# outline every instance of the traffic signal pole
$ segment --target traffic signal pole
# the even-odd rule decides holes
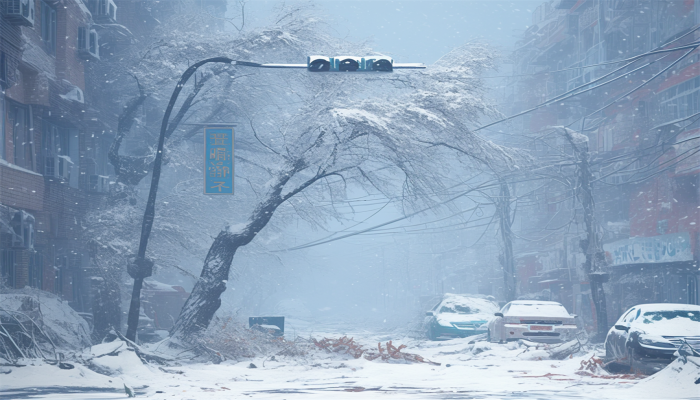
[[[183,87],[199,67],[211,63],[219,63],[260,68],[276,68],[299,69],[305,68],[311,72],[325,72],[325,70],[314,70],[312,66],[312,60],[327,59],[328,65],[328,71],[349,72],[391,72],[395,69],[422,69],[427,68],[422,64],[394,64],[392,59],[384,57],[328,57],[316,56],[308,57],[306,64],[265,64],[235,60],[225,57],[216,57],[203,60],[192,65],[183,73],[172,94],[162,120],[156,156],[154,162],[151,184],[144,214],[138,252],[134,258],[130,260],[127,266],[127,272],[134,280],[127,322],[126,338],[135,342],[141,305],[140,296],[144,279],[151,276],[153,271],[153,261],[146,257],[146,251],[152,228],[155,214],[155,204],[162,164],[165,137],[172,111],[179,95]],[[333,70],[330,66],[331,62],[335,63],[335,59],[340,66],[344,61],[346,65],[352,64],[349,69],[339,69]],[[347,60],[359,60],[357,69],[353,69],[355,65]]]

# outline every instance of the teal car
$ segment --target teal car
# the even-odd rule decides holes
[[[499,308],[495,300],[492,296],[469,294],[456,294],[446,293],[440,302],[431,310],[425,313],[429,318],[427,332],[429,340],[443,340],[470,336],[487,332],[486,324]]]

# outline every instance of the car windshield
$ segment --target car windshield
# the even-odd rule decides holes
[[[475,308],[456,304],[457,305],[449,305],[451,306],[443,305],[438,312],[442,313],[446,313],[469,314],[474,314],[479,312],[479,310]]]
[[[685,319],[695,322],[700,322],[700,311],[682,310],[670,310],[668,311],[657,311],[645,312],[642,317],[642,323],[646,324],[650,324],[661,321],[677,319],[681,321]]]
[[[513,303],[506,313],[510,316],[536,316],[541,317],[564,318],[568,318],[570,316],[565,307],[559,304],[547,303]]]

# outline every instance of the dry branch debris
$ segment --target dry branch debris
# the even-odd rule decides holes
[[[639,374],[609,374],[605,373],[603,360],[595,356],[591,356],[590,359],[581,361],[579,370],[575,372],[578,375],[604,379],[641,379],[645,377],[645,375]]]
[[[312,339],[314,344],[320,349],[330,352],[350,355],[357,359],[363,356],[370,361],[378,359],[388,362],[394,360],[398,360],[410,362],[427,363],[433,365],[442,365],[439,363],[428,360],[417,354],[407,353],[402,352],[407,346],[403,344],[397,347],[393,345],[392,341],[388,341],[383,348],[381,342],[377,344],[377,350],[369,349],[364,349],[362,345],[354,341],[354,338],[343,337],[337,339],[329,338],[324,338],[320,340]]]

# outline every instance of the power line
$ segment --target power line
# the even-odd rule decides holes
[[[617,72],[618,72],[633,64],[641,58],[657,53],[654,50],[635,57],[634,60],[606,74],[601,77],[579,86],[540,104],[532,108],[502,119],[477,128],[473,130],[475,132],[502,122],[504,122],[529,113],[558,101],[562,101],[593,89],[587,89],[577,93],[574,92],[601,81]],[[663,52],[671,52],[691,48],[690,52],[696,49],[700,43],[700,42],[693,42],[692,44],[676,47],[671,49],[667,49]],[[665,56],[658,59],[632,71],[623,74],[620,76],[626,76],[638,70],[654,63],[666,57]],[[612,80],[605,82],[597,87],[607,84],[621,78],[617,77]]]

